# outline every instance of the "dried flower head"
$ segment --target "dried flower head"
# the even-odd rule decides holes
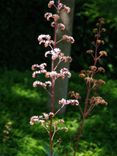
[[[102,67],[98,67],[98,72],[103,72],[104,74],[105,70],[103,67]]]
[[[91,71],[96,72],[97,71],[97,67],[95,66],[90,66]]]
[[[86,75],[84,73],[80,73],[79,76],[81,78],[85,78]]]
[[[70,91],[69,94],[71,98],[80,99],[81,98],[79,93],[74,91]]]
[[[107,105],[107,103],[103,98],[99,96],[95,97],[93,96],[90,100],[90,104],[93,105]]]
[[[88,54],[93,54],[94,52],[94,50],[90,49],[86,51]]]
[[[105,24],[105,20],[102,16],[100,19],[99,17],[99,22],[101,25]]]
[[[99,52],[100,56],[107,56],[107,52],[105,51],[101,51]]]
[[[105,81],[101,79],[97,80],[94,80],[94,83],[92,88],[96,89],[105,84]]]
[[[93,81],[94,81],[92,77],[85,77],[86,83],[93,83]]]

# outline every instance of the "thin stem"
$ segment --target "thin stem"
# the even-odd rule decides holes
[[[55,107],[54,109],[55,105],[54,107],[55,104],[55,80],[53,77],[51,81],[52,82],[51,91],[51,112],[55,113],[54,112]],[[50,122],[50,134],[49,132],[50,140],[50,156],[53,156],[53,150],[54,152],[53,143],[53,129],[52,131],[53,121],[51,117]],[[57,48],[56,47],[57,37],[57,31],[58,27],[57,22],[55,22],[54,35],[54,44],[53,49]],[[56,61],[52,60],[51,67],[51,71],[55,71],[55,62]],[[58,4],[59,2],[59,0],[58,0]]]
[[[48,89],[44,88],[47,93],[51,96],[51,94]]]
[[[57,69],[59,65],[62,61],[60,59],[54,69],[55,71]]]
[[[90,81],[87,87],[87,92],[85,100],[85,104],[84,113],[85,114],[87,110],[89,102],[89,98],[91,90],[91,86]]]
[[[63,104],[56,112],[54,115],[56,115],[64,106]]]
[[[63,41],[63,38],[62,38],[56,42],[56,44],[61,43],[59,42]]]
[[[84,123],[85,117],[83,115],[83,118],[80,123],[80,126],[78,132],[79,132],[76,139],[77,142],[75,148],[73,155],[74,156],[76,156],[76,152],[78,147],[78,144],[80,140],[82,134]]]
[[[83,111],[80,105],[80,103],[78,106],[82,116],[84,115]]]
[[[95,106],[96,105],[91,105],[87,111],[86,114],[88,116],[94,108]]]
[[[53,156],[53,142],[52,135],[53,137],[52,126],[52,119],[51,117],[50,124],[50,130],[49,134],[50,138],[50,156]]]
[[[97,40],[98,40],[101,33],[101,26],[99,26],[98,30],[98,34],[96,38],[95,53],[94,60],[94,67],[96,65],[98,60],[97,57],[97,56],[99,45],[97,42]]]

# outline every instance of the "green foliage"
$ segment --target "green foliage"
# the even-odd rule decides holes
[[[34,155],[37,156],[41,155],[44,156],[45,155],[46,156],[46,152],[44,148],[44,142],[40,141],[36,141],[38,140],[31,138],[33,137],[27,136],[23,137],[25,138],[20,139],[19,143],[18,141],[19,147],[19,153],[18,151],[17,156],[26,156],[26,155],[30,156]]]
[[[39,115],[43,112],[49,112],[46,106],[47,100],[46,94],[40,87],[36,90],[32,88],[32,82],[31,73],[27,71],[23,73],[15,70],[11,71],[2,71],[1,69],[0,82],[0,128],[0,156],[23,156],[27,155],[31,156],[34,155],[47,156],[49,155],[48,140],[48,135],[44,129],[40,125],[30,126],[29,123],[30,117],[35,114]],[[85,124],[84,133],[81,139],[79,146],[79,151],[76,155],[85,156],[116,156],[117,150],[116,148],[117,144],[117,140],[115,139],[117,136],[117,107],[116,103],[117,99],[117,82],[114,80],[108,80],[105,76],[104,78],[107,82],[100,91],[100,95],[102,95],[108,102],[108,106],[104,107],[98,105],[91,115],[91,118],[86,120]],[[63,136],[61,144],[56,144],[55,151],[55,156],[64,155],[73,156],[73,136],[79,125],[79,113],[78,107],[74,108],[74,106],[68,106],[65,116],[65,125],[69,128],[68,132],[64,133],[61,131],[56,135],[55,140],[56,141]],[[85,95],[85,85],[83,86],[82,80],[78,78],[78,74],[72,73],[72,77],[70,81],[69,89],[77,91],[77,90],[81,93],[82,99]],[[58,117],[61,118],[61,116]]]
[[[115,0],[105,0],[107,1],[97,0],[98,1],[89,0],[87,4],[87,2],[85,3],[84,4],[85,12],[84,10],[84,15],[88,16],[88,18],[89,16],[91,21],[92,19],[92,21],[99,17],[105,17],[107,20],[106,19],[107,23],[110,23],[110,28],[114,27],[115,28],[117,29],[117,8],[116,10],[117,6],[117,1]]]

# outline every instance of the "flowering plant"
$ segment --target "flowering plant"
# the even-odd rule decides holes
[[[47,12],[44,16],[46,20],[51,22],[51,26],[53,27],[54,31],[54,38],[47,34],[42,34],[38,36],[38,39],[39,45],[44,45],[44,47],[49,49],[49,50],[45,52],[45,57],[49,57],[50,55],[51,63],[51,70],[49,71],[46,70],[47,64],[45,63],[32,65],[32,70],[34,71],[32,75],[33,78],[37,78],[38,75],[43,74],[47,80],[47,81],[42,82],[38,80],[34,81],[33,83],[33,87],[42,87],[49,93],[51,100],[51,109],[50,113],[43,113],[42,115],[38,116],[32,116],[30,119],[30,124],[33,125],[36,123],[39,123],[44,127],[48,134],[50,139],[50,156],[53,156],[54,150],[54,137],[56,133],[60,130],[68,131],[67,130],[67,128],[63,125],[65,120],[61,119],[57,120],[54,119],[56,115],[60,112],[63,107],[67,105],[79,105],[79,101],[75,99],[71,99],[67,100],[63,98],[58,101],[59,106],[61,107],[57,110],[55,110],[55,84],[57,79],[61,79],[70,78],[71,74],[68,68],[64,67],[62,67],[58,72],[58,66],[60,69],[60,64],[63,63],[67,63],[72,61],[71,57],[69,56],[65,56],[61,49],[57,47],[60,42],[65,41],[69,43],[74,43],[74,39],[73,37],[66,34],[62,35],[60,40],[57,40],[57,31],[59,30],[64,31],[65,30],[65,26],[62,22],[60,12],[63,11],[67,14],[71,13],[70,12],[70,8],[62,3],[58,0],[58,3],[56,3],[52,0],[50,0],[48,4],[49,9],[50,8],[55,8],[56,10],[56,14],[52,14],[51,12]]]
[[[62,35],[61,39],[57,40],[57,34],[58,30],[64,31],[66,29],[65,26],[62,21],[61,16],[61,11],[66,13],[67,14],[71,13],[70,12],[70,8],[64,4],[59,0],[58,0],[56,4],[54,0],[50,0],[48,4],[49,9],[53,8],[56,9],[56,13],[54,14],[50,12],[45,13],[44,17],[46,20],[51,22],[51,27],[53,27],[54,31],[54,35],[53,39],[49,34],[42,34],[38,36],[38,39],[39,45],[43,45],[44,47],[48,49],[45,53],[45,58],[50,57],[51,61],[51,69],[49,72],[47,69],[47,63],[37,64],[32,65],[33,74],[32,75],[33,78],[37,78],[39,74],[43,74],[45,77],[46,81],[43,81],[37,80],[33,82],[33,87],[42,87],[47,91],[50,96],[51,102],[51,109],[49,113],[42,113],[42,115],[36,115],[31,117],[30,120],[30,124],[33,125],[36,123],[40,123],[42,127],[46,130],[49,136],[50,144],[50,156],[53,156],[54,152],[54,139],[55,135],[58,131],[63,130],[66,132],[68,129],[64,125],[64,121],[65,120],[61,119],[56,120],[55,118],[57,114],[61,111],[64,106],[69,105],[78,106],[80,110],[81,114],[81,119],[79,128],[76,134],[75,135],[74,156],[76,155],[76,149],[77,151],[79,141],[82,134],[85,119],[87,119],[94,108],[98,105],[107,105],[107,102],[101,97],[94,94],[93,94],[95,90],[96,90],[105,83],[104,81],[100,79],[96,79],[96,77],[97,73],[101,72],[105,72],[105,69],[103,67],[99,66],[100,59],[102,59],[102,57],[107,56],[107,52],[102,50],[100,50],[102,44],[103,46],[104,42],[101,38],[102,31],[103,32],[105,32],[105,28],[103,28],[104,20],[103,18],[100,18],[94,30],[95,38],[93,42],[93,48],[89,50],[87,50],[87,53],[90,54],[93,59],[93,64],[86,70],[82,70],[79,77],[83,78],[86,84],[86,97],[84,101],[84,105],[83,107],[80,103],[79,105],[80,94],[74,91],[71,91],[70,94],[71,98],[67,100],[63,98],[58,100],[59,108],[58,110],[55,110],[55,88],[56,80],[60,79],[62,80],[66,78],[70,78],[71,74],[68,68],[65,67],[65,66],[61,68],[60,63],[65,64],[72,61],[72,59],[70,56],[66,56],[58,46],[58,43],[63,42],[67,42],[73,44],[75,41],[73,37],[66,34]]]
[[[86,86],[86,95],[85,99],[82,99],[85,101],[81,101],[79,105],[78,104],[81,115],[81,118],[79,127],[75,136],[75,145],[74,156],[76,155],[76,152],[78,148],[78,144],[83,132],[84,123],[85,121],[89,116],[93,110],[97,105],[107,105],[107,103],[101,96],[97,96],[97,92],[96,92],[98,88],[100,88],[104,83],[105,85],[105,81],[101,79],[97,79],[96,76],[99,73],[104,73],[105,71],[105,69],[101,66],[100,65],[100,61],[102,58],[107,56],[107,52],[103,50],[102,51],[102,46],[104,43],[104,42],[101,37],[102,33],[105,32],[105,28],[103,27],[104,23],[104,19],[102,18],[100,18],[96,24],[96,29],[95,27],[93,31],[94,33],[94,38],[95,36],[93,43],[92,41],[93,48],[89,50],[87,50],[87,54],[91,55],[91,56],[93,60],[93,63],[90,67],[89,65],[89,69],[85,70],[82,70],[79,75],[80,77],[84,79]],[[80,98],[80,94],[76,92],[72,91],[71,90],[70,95],[71,97],[77,100],[81,99]],[[84,103],[84,105],[81,104]]]

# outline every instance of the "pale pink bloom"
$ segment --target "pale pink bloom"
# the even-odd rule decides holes
[[[59,23],[58,26],[59,26],[61,30],[65,30],[65,25],[63,23]]]
[[[32,77],[35,78],[36,78],[37,75],[41,73],[40,71],[36,71],[32,73]]]
[[[44,16],[47,20],[47,21],[51,20],[49,19],[52,18],[52,13],[48,12],[44,14]]]
[[[53,72],[46,72],[46,77],[49,78],[57,79],[59,76],[59,74],[55,71],[51,71]]]
[[[50,119],[52,117],[54,117],[54,113],[52,112],[50,112],[49,115]]]
[[[38,38],[39,44],[44,44],[45,47],[47,47],[51,45],[54,45],[54,41],[52,39],[51,41],[51,36],[50,35],[46,35],[42,34],[43,35],[39,35]]]
[[[71,62],[72,60],[73,59],[69,56],[65,56],[64,53],[61,53],[59,57],[60,60],[66,62]]]
[[[40,67],[41,66],[37,64],[33,64],[35,65],[32,65],[31,69],[34,70],[35,70],[35,69]]]
[[[58,14],[53,14],[49,12],[48,12],[44,14],[44,17],[48,20],[46,21],[50,21],[50,18],[53,18],[55,22],[57,22],[59,18],[60,18]]]
[[[36,75],[43,73],[43,74],[47,72],[45,69],[44,69],[37,71],[33,72],[32,77],[35,78],[38,76]]]
[[[46,84],[40,81],[34,81],[33,83],[33,87],[36,87],[41,86],[45,88],[46,86]]]
[[[75,41],[73,37],[72,36],[64,35],[63,34],[63,38],[62,36],[63,40],[66,40],[67,42],[74,43]]]
[[[50,86],[52,85],[51,81],[47,81],[45,82],[46,86],[52,87]]]
[[[69,7],[65,5],[64,6],[64,10],[66,13],[70,13],[71,10],[70,7]]]
[[[43,113],[44,119],[47,120],[49,119],[49,115],[47,113]]]
[[[44,68],[48,65],[45,63],[43,63],[39,65],[39,67],[41,70],[46,69]]]
[[[47,47],[50,45],[50,40],[46,40],[48,41],[45,41],[44,46]]]
[[[55,22],[52,22],[51,25],[51,27],[55,27]]]
[[[52,0],[50,0],[48,4],[48,8],[52,8],[50,7],[54,6],[54,1]]]
[[[49,87],[51,87],[51,81],[47,81],[44,83],[40,81],[34,81],[33,83],[33,87],[36,87],[41,86],[45,88],[48,86]]]
[[[63,4],[61,3],[59,3],[58,6],[58,10],[61,10],[63,8]]]
[[[57,14],[53,14],[52,17],[56,23],[59,19],[61,17]]]
[[[60,119],[59,122],[63,124],[64,123],[64,119]]]
[[[71,74],[67,68],[62,68],[60,71],[60,73],[63,79],[65,76],[68,76],[69,79],[71,76]]]
[[[32,116],[30,119],[30,125],[34,125],[36,123],[34,122],[39,122],[39,116]]]
[[[38,36],[38,40],[39,42],[43,40],[45,41],[46,40],[50,40],[51,38],[51,36],[49,35],[42,34]]]
[[[56,60],[54,59],[58,58],[59,55],[61,51],[59,48],[54,48],[53,50],[49,51],[48,50],[45,54],[45,56],[46,58],[48,54],[51,54],[52,56],[52,60]]]
[[[71,99],[67,100],[63,98],[60,100],[59,99],[59,104],[64,105],[70,105],[68,104],[75,105],[79,105],[79,101],[77,100]]]
[[[32,65],[31,69],[32,67],[32,70],[36,70],[36,68],[38,68],[42,70],[46,68],[44,67],[48,65],[45,63],[41,63],[43,64],[38,65],[40,64],[36,64]]]

